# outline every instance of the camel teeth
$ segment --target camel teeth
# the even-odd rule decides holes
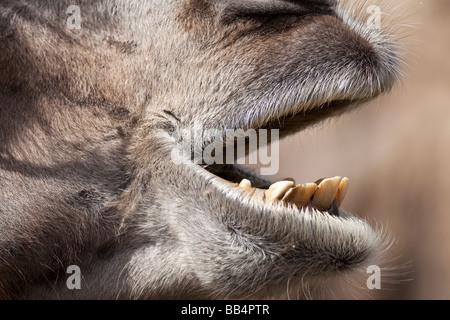
[[[270,186],[268,190],[265,191],[265,196],[269,201],[273,201],[280,200],[282,199],[286,192],[294,186],[294,182],[292,181],[281,181],[275,183]]]
[[[340,207],[344,199],[348,189],[349,185],[349,179],[347,178],[343,178],[340,183],[338,190],[336,194],[335,200],[338,207]]]
[[[318,186],[316,191],[311,201],[311,205],[316,208],[320,210],[328,210],[332,205],[336,197],[342,178],[340,177],[331,178],[323,179]]]
[[[259,190],[264,191],[264,198],[271,202],[280,201],[292,204],[300,208],[310,205],[315,208],[322,211],[328,211],[333,205],[339,207],[341,206],[347,192],[349,185],[349,179],[336,176],[333,178],[327,178],[321,179],[313,183],[300,184],[295,187],[295,180],[290,178],[274,183],[266,190],[256,189],[252,187],[251,181],[247,179],[243,179],[239,184],[234,184],[239,187],[245,189]]]
[[[298,207],[303,207],[307,205],[311,200],[312,197],[316,191],[318,187],[315,183],[308,183],[310,184],[305,184],[299,185],[287,191],[282,200],[286,202],[294,204]]]
[[[248,180],[248,179],[244,179],[239,183],[238,187],[243,188],[251,188],[252,186],[251,181]]]

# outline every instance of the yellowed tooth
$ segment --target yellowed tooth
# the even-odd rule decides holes
[[[286,192],[285,196],[281,200],[284,201],[295,204],[296,206],[301,207],[306,206],[310,201],[317,189],[317,185],[314,183],[310,183],[308,184],[298,185],[295,187]]]
[[[273,201],[282,199],[286,192],[294,186],[294,182],[290,181],[281,181],[271,185],[268,190],[265,191],[265,196],[267,200]]]
[[[335,200],[338,206],[341,206],[347,192],[349,185],[349,179],[345,177],[341,180],[337,193],[336,194]]]
[[[311,201],[312,206],[320,210],[328,210],[331,206],[335,198],[341,182],[342,178],[340,177],[335,177],[333,178],[323,179],[320,183]]]
[[[245,188],[251,188],[252,186],[251,181],[248,180],[248,179],[244,179],[239,183],[238,187]]]

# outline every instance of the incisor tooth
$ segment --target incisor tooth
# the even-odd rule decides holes
[[[271,185],[267,191],[266,189],[265,195],[267,199],[272,201],[279,200],[283,197],[288,190],[294,186],[294,182],[290,181],[281,181]]]
[[[338,190],[336,194],[335,200],[338,206],[341,206],[347,192],[349,185],[349,179],[347,178],[343,178],[340,183]]]
[[[295,204],[298,207],[302,207],[307,205],[310,201],[317,189],[317,185],[314,183],[308,183],[310,184],[298,185],[295,187],[290,189],[285,195],[282,200],[291,203]]]
[[[252,186],[251,181],[248,180],[248,179],[244,179],[239,183],[238,187],[245,188],[251,188]]]
[[[320,183],[317,189],[311,202],[312,206],[313,206],[320,210],[328,210],[331,206],[335,198],[341,182],[342,178],[340,177],[335,177],[333,178],[323,179]]]

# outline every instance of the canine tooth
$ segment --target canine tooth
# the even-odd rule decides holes
[[[347,178],[343,178],[340,183],[338,190],[336,194],[335,200],[338,206],[340,206],[342,203],[344,199],[348,189],[349,185],[349,179]]]
[[[330,208],[335,198],[341,182],[342,178],[340,177],[335,177],[333,178],[323,179],[320,183],[317,189],[311,202],[312,206],[313,206],[320,210],[326,210]]]
[[[270,186],[268,190],[266,190],[265,195],[267,199],[272,201],[279,200],[284,196],[286,192],[294,186],[294,182],[290,181],[281,181],[275,183]]]
[[[247,179],[243,179],[239,184],[238,186],[242,188],[251,188],[252,186],[251,181],[250,181]]]
[[[310,201],[317,189],[317,185],[314,183],[310,183],[308,184],[298,185],[295,187],[290,189],[285,195],[282,200],[287,202],[292,203],[299,207],[302,207],[307,205]]]

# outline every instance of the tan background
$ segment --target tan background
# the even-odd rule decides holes
[[[388,95],[349,115],[291,137],[281,143],[281,168],[280,177],[294,177],[298,183],[312,182],[320,178],[339,175],[349,177],[351,182],[350,188],[343,206],[347,210],[390,227],[398,240],[394,248],[399,257],[398,263],[410,262],[409,267],[399,272],[388,275],[393,279],[412,279],[399,285],[389,286],[390,290],[382,290],[372,294],[374,298],[404,299],[450,299],[450,0],[395,0],[396,3],[404,2],[395,10],[400,11],[401,19],[394,19],[402,29],[398,33],[407,52],[405,58],[405,80]]]

